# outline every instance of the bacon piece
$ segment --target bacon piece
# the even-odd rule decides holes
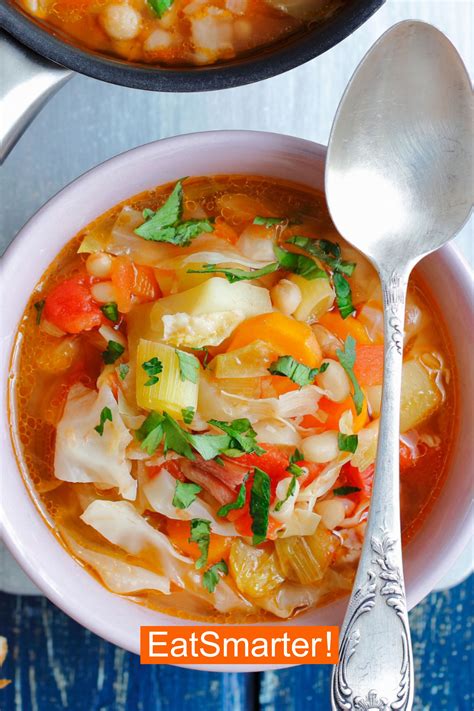
[[[236,489],[241,485],[248,470],[248,467],[239,466],[225,458],[225,464],[224,466],[212,461],[207,461],[198,456],[195,461],[191,461],[184,458],[179,460],[173,460],[178,464],[181,471],[187,479],[201,486],[206,490],[222,505],[232,502],[236,496]]]

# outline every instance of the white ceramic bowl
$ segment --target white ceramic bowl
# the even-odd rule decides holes
[[[48,202],[24,227],[6,253],[1,264],[3,303],[1,322],[2,354],[0,378],[2,393],[0,421],[3,457],[2,486],[0,506],[3,539],[21,566],[49,599],[80,623],[102,637],[132,652],[139,652],[139,626],[148,624],[175,625],[182,621],[137,605],[110,593],[69,556],[46,525],[29,495],[18,469],[9,435],[7,400],[11,350],[18,323],[33,287],[64,244],[93,219],[117,203],[146,189],[189,175],[225,173],[247,173],[289,179],[323,189],[325,147],[304,140],[280,135],[240,131],[222,131],[181,136],[145,145],[111,159],[76,180]],[[468,463],[472,461],[471,417],[469,393],[474,380],[473,365],[471,284],[469,269],[451,245],[424,260],[419,268],[422,278],[437,289],[435,296],[449,327],[459,379],[459,425],[455,449],[446,483],[422,529],[405,550],[405,572],[409,607],[416,605],[447,571],[468,543],[472,521],[470,510],[471,484]],[[339,601],[296,618],[291,624],[341,624],[346,602]],[[279,667],[245,665],[233,671],[254,671]],[[213,670],[230,668],[213,666]]]

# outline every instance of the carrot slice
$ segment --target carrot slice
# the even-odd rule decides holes
[[[135,265],[135,275],[134,284],[132,288],[132,294],[137,297],[140,302],[143,303],[156,300],[162,295],[156,279],[153,268],[142,265]]]
[[[361,386],[370,386],[382,384],[383,379],[383,371],[384,349],[383,345],[357,345],[356,350],[356,358],[354,368],[354,372],[358,381]]]
[[[322,357],[320,346],[314,334],[309,326],[303,322],[299,322],[278,312],[274,312],[249,318],[237,327],[228,347],[228,351],[243,347],[258,339],[267,342],[279,356],[289,355],[309,367],[319,367]]]
[[[358,320],[352,316],[343,319],[337,311],[326,312],[319,320],[319,323],[343,341],[350,335],[355,339],[357,344],[366,345],[370,345],[371,341],[364,326]]]
[[[180,549],[185,554],[196,560],[200,557],[201,553],[197,543],[189,541],[191,530],[191,525],[190,521],[186,521],[171,519],[167,519],[167,532],[169,537],[176,547]],[[211,533],[209,547],[207,564],[211,565],[219,561],[228,557],[232,538]]]
[[[131,306],[132,291],[135,283],[135,273],[134,266],[130,259],[126,256],[117,256],[113,262],[111,272],[111,279],[114,287],[118,309],[122,313],[129,313]]]

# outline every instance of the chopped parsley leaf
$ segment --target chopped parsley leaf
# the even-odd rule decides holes
[[[274,217],[268,217],[256,216],[253,221],[253,225],[262,225],[268,228],[273,226],[279,224],[286,222],[286,218]]]
[[[256,441],[256,432],[252,427],[250,421],[246,418],[241,418],[228,422],[213,420],[209,420],[209,424],[214,426],[228,434],[230,438],[229,446],[221,453],[231,457],[241,456],[242,452],[249,453],[255,453],[259,455],[264,454],[265,450],[258,445]]]
[[[260,269],[254,270],[246,270],[238,268],[231,268],[221,267],[215,264],[204,264],[201,269],[191,269],[187,270],[187,273],[216,273],[223,274],[230,284],[244,280],[253,280],[274,272],[279,268],[278,262],[273,262]]]
[[[203,583],[203,587],[207,589],[209,593],[213,593],[220,579],[219,572],[223,573],[223,575],[228,575],[228,567],[225,561],[221,560],[213,565],[207,570],[204,572],[202,581]]]
[[[186,352],[177,349],[175,350],[179,363],[180,377],[181,381],[187,380],[195,384],[198,382],[199,362],[195,356]]]
[[[146,240],[169,243],[180,246],[188,246],[193,239],[204,232],[213,232],[213,227],[209,219],[198,220],[193,219],[182,222],[181,220],[183,209],[183,194],[182,181],[178,181],[168,199],[162,207],[155,212],[148,209],[143,212],[145,222],[133,231]],[[171,6],[170,0],[148,0],[155,11],[161,17],[156,7],[164,7],[163,12]]]
[[[359,492],[362,490],[358,487],[354,486],[343,486],[336,488],[333,490],[333,494],[337,496],[344,496]]]
[[[287,471],[297,477],[301,476],[304,472],[304,468],[298,465],[297,462],[305,460],[303,454],[296,448],[294,452],[291,456],[290,454],[289,462],[289,466],[287,467]]]
[[[174,1],[175,0],[147,0],[147,3],[156,14],[161,19],[165,13],[170,9]]]
[[[188,540],[191,542],[197,543],[201,554],[198,560],[195,562],[195,567],[199,570],[207,563],[211,528],[211,522],[205,519],[191,519],[191,532]]]
[[[143,363],[141,367],[150,378],[144,384],[146,387],[154,385],[159,381],[159,375],[162,371],[163,367],[162,363],[156,356]]]
[[[184,424],[190,424],[194,418],[195,410],[192,406],[184,408],[181,411],[182,416]]]
[[[351,315],[355,310],[353,305],[351,288],[346,278],[341,274],[335,271],[333,275],[333,280],[336,296],[336,303],[342,318],[344,319]]]
[[[353,386],[353,391],[352,398],[356,409],[356,413],[360,414],[362,410],[364,400],[364,396],[353,370],[356,358],[356,349],[355,351],[356,341],[350,334],[346,338],[344,346],[344,351],[337,349],[336,354],[339,361],[346,372]]]
[[[39,325],[41,321],[42,314],[45,304],[45,300],[43,299],[34,303],[34,307],[36,311],[36,324]]]
[[[112,364],[122,355],[125,350],[124,346],[119,343],[115,341],[109,340],[106,349],[102,354],[103,361],[107,364]]]
[[[110,302],[102,305],[100,309],[107,319],[113,322],[117,322],[119,319],[118,305],[114,302]]]
[[[269,519],[270,495],[271,495],[270,478],[266,472],[255,466],[253,480],[250,493],[250,503],[249,508],[252,521],[251,529],[253,534],[252,545],[257,545],[265,541],[267,535]]]
[[[103,436],[105,421],[112,421],[112,413],[109,407],[104,407],[100,414],[100,423],[94,429],[101,437]]]
[[[172,505],[180,509],[186,509],[195,501],[196,495],[202,491],[202,488],[197,484],[189,482],[182,482],[177,479],[175,491],[172,502]]]
[[[287,251],[278,246],[274,246],[274,251],[280,267],[301,276],[307,280],[313,280],[319,278],[327,278],[327,275],[325,271],[319,267],[313,259],[304,255]]]
[[[346,452],[355,453],[358,445],[358,434],[346,435],[339,432],[338,435],[338,447],[340,451]]]
[[[311,384],[319,373],[323,373],[329,367],[329,363],[323,363],[320,368],[311,368],[297,361],[291,355],[286,355],[280,357],[270,365],[268,369],[271,374],[285,376],[302,387]]]
[[[248,477],[247,473],[241,485],[237,496],[234,501],[224,505],[217,510],[217,516],[222,517],[226,517],[230,511],[234,510],[238,510],[242,508],[245,504],[246,498],[246,488],[245,483]]]
[[[119,371],[119,376],[121,380],[125,379],[128,373],[130,368],[128,364],[120,364],[118,369]]]
[[[293,495],[295,491],[296,485],[297,476],[293,475],[288,486],[286,494],[284,498],[278,501],[275,505],[275,511],[280,511],[285,502]]]

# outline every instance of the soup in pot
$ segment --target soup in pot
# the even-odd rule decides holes
[[[220,621],[285,618],[350,591],[364,535],[374,473],[383,373],[382,303],[379,279],[368,261],[341,240],[330,221],[323,195],[296,184],[254,176],[216,176],[187,179],[143,193],[117,206],[88,226],[63,249],[35,288],[19,328],[13,405],[20,463],[44,516],[69,553],[109,590],[147,606],[181,616]],[[417,530],[441,486],[453,436],[455,414],[452,360],[438,313],[415,276],[410,282],[405,330],[400,445],[402,521],[405,541]]]
[[[53,31],[60,31],[72,39],[93,50],[121,57],[134,62],[143,62],[148,64],[181,66],[206,65],[228,60],[274,43],[332,14],[343,3],[326,0],[67,0],[17,0],[23,8]]]

